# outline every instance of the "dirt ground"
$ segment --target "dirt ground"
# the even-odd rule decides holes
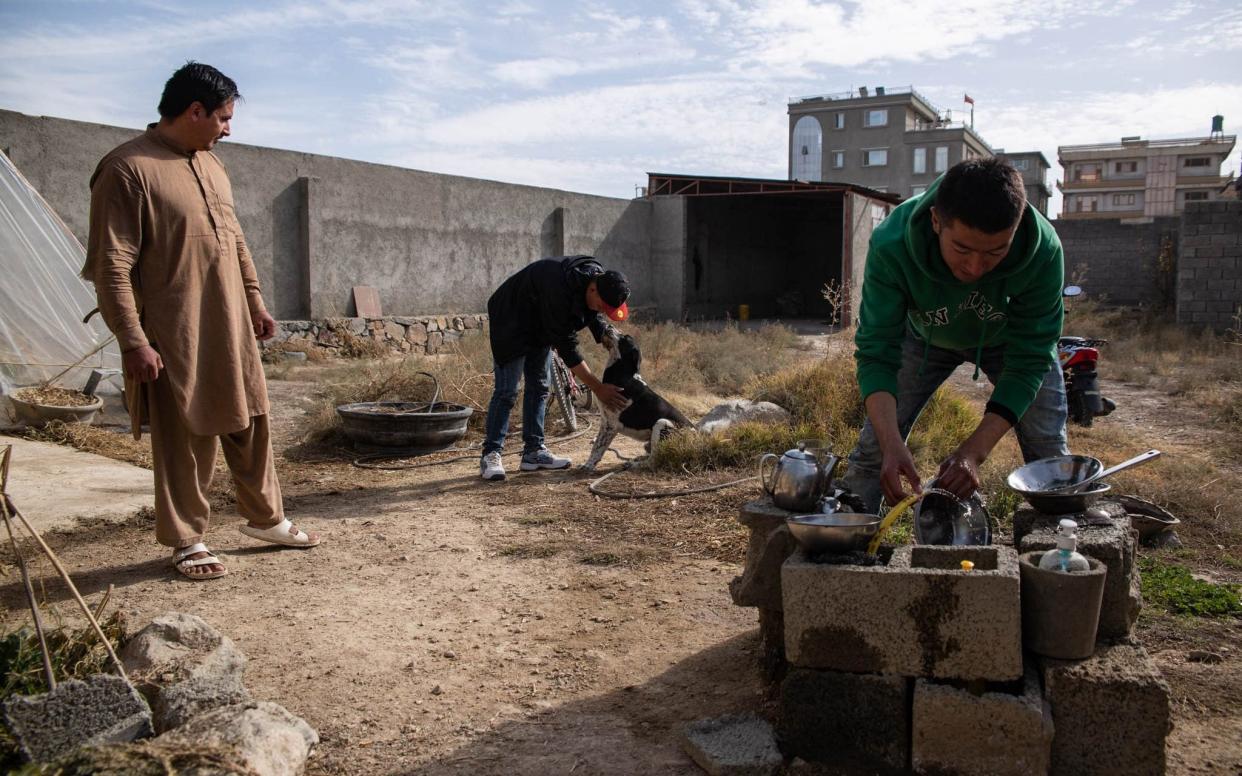
[[[588,495],[586,478],[575,473],[512,474],[503,484],[481,482],[475,459],[409,471],[367,470],[331,459],[280,461],[288,515],[302,526],[325,534],[323,546],[306,551],[264,547],[235,531],[240,520],[225,504],[207,540],[231,571],[221,580],[195,583],[176,577],[146,518],[49,536],[83,593],[93,596],[115,584],[114,601],[136,626],[169,609],[198,614],[235,640],[250,658],[246,683],[257,698],[274,700],[307,720],[323,738],[308,767],[311,774],[699,774],[677,743],[677,731],[686,722],[738,710],[772,711],[773,698],[759,677],[756,611],[732,606],[725,585],[739,570],[746,536],[733,519],[738,507],[759,493],[753,484],[699,496],[653,501],[609,501]],[[1195,622],[1143,615],[1139,634],[1173,688],[1175,725],[1169,740],[1169,771],[1176,774],[1242,773],[1242,679],[1238,622]],[[303,370],[270,383],[278,452],[292,445],[318,385]],[[1112,422],[1134,422],[1139,413],[1166,418],[1155,395],[1124,404]],[[0,588],[7,626],[24,616],[19,582],[12,576]],[[1151,423],[1152,446],[1179,444],[1185,425]],[[556,449],[582,461],[591,443],[590,433]],[[66,593],[49,581],[46,594],[70,614]],[[1220,655],[1223,662],[1191,662],[1196,649]],[[639,444],[626,439],[617,445],[627,456],[639,453]],[[663,479],[652,488],[690,484]],[[608,455],[604,472],[618,464]]]

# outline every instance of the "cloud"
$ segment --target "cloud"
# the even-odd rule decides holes
[[[736,55],[771,69],[808,71],[812,66],[856,66],[884,61],[915,62],[979,54],[981,46],[1036,30],[1051,30],[1084,17],[1114,14],[1130,2],[1052,0],[1041,4],[1020,0],[960,0],[951,4],[935,0],[882,0],[827,2],[808,0],[756,0],[750,3],[733,0],[694,0],[683,5],[684,12],[719,28]]]

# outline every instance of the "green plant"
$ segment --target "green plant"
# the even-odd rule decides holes
[[[1153,558],[1145,558],[1140,561],[1141,577],[1141,587],[1144,601],[1160,607],[1173,614],[1207,617],[1242,616],[1242,600],[1239,596],[1239,584],[1214,584],[1194,577],[1185,566],[1163,563]]]

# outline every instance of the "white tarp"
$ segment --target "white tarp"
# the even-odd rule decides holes
[[[94,289],[78,276],[86,255],[83,246],[4,154],[0,152],[0,393],[10,393],[14,388],[35,384],[49,379],[91,351],[111,336],[98,314],[86,325],[81,319],[96,306]],[[118,350],[114,342],[56,381],[57,386],[81,390],[93,368],[119,368]]]

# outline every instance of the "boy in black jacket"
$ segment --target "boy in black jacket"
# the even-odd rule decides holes
[[[618,387],[603,383],[593,374],[578,350],[577,332],[587,326],[598,344],[609,327],[603,316],[622,322],[628,315],[629,284],[619,271],[606,271],[591,255],[536,260],[507,279],[492,295],[488,303],[491,347],[494,361],[495,387],[488,409],[480,475],[487,480],[503,480],[506,474],[500,457],[520,379],[525,376],[522,431],[524,445],[520,468],[524,471],[567,468],[572,461],[554,456],[544,445],[544,421],[548,391],[548,373],[551,350],[554,346],[570,371],[607,406],[619,410],[628,404]]]

